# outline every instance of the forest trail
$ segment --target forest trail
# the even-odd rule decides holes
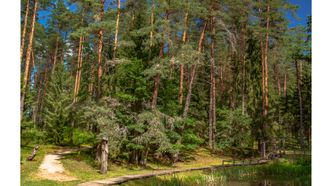
[[[60,161],[62,155],[71,153],[79,149],[63,149],[65,148],[58,150],[51,154],[46,154],[38,170],[37,177],[50,180],[59,181],[70,181],[77,180],[77,178],[68,175],[65,170],[62,163]]]
[[[193,171],[209,169],[214,169],[223,167],[242,166],[246,166],[259,165],[264,164],[269,162],[269,160],[261,160],[261,161],[254,163],[244,164],[238,163],[240,164],[220,165],[216,165],[201,167],[192,168],[176,169],[160,171],[155,171],[151,173],[138,174],[122,176],[102,180],[98,180],[82,183],[77,186],[94,186],[111,185],[120,184],[125,182],[134,180],[138,179],[142,179],[151,177],[165,175],[183,172]]]

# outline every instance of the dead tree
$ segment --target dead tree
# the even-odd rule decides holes
[[[36,155],[37,153],[37,151],[39,147],[38,145],[37,145],[33,148],[32,153],[27,159],[28,161],[32,161]]]

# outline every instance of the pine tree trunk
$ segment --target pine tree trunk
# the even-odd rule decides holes
[[[245,37],[245,29],[246,25],[244,24],[243,24],[241,32],[241,40],[242,46],[241,50],[242,66],[242,94],[242,114],[244,115],[246,111],[245,106],[246,96],[245,92],[246,86],[245,80],[246,76],[245,67],[245,60],[246,62],[245,55],[246,46]]]
[[[224,77],[223,79],[224,73],[223,75],[224,71],[223,73],[224,69],[222,68],[224,68],[221,61],[220,62],[219,67],[220,81],[219,79],[220,83],[219,81],[220,86],[219,86],[220,88],[220,90],[219,99],[222,104],[222,100],[224,92]]]
[[[39,84],[37,88],[38,92],[37,95],[36,108],[35,112],[37,113],[35,113],[34,122],[37,123],[38,119],[39,108],[40,104],[40,98],[42,89],[42,85],[43,79],[41,76],[42,75],[40,71],[39,74]]]
[[[116,53],[118,42],[118,33],[119,27],[120,11],[120,0],[117,0],[117,11],[116,26],[115,33],[114,44],[113,55],[113,59],[117,58],[116,57]]]
[[[57,35],[56,41],[56,45],[55,49],[53,63],[52,72],[53,74],[56,66],[57,57],[58,47],[59,38]]]
[[[20,59],[22,63],[22,58],[24,49],[25,41],[26,30],[28,18],[29,10],[29,0],[27,0],[26,9],[24,20],[24,24],[23,29],[21,41],[20,54]]]
[[[265,109],[264,116],[267,117],[268,113],[269,106],[268,93],[268,56],[269,38],[269,31],[270,17],[269,15],[270,7],[268,4],[267,9],[267,20],[266,31],[265,48],[264,62],[265,72],[265,81],[264,79],[265,85]]]
[[[182,105],[183,101],[183,88],[184,72],[184,64],[180,64],[180,80],[179,87],[180,85],[179,90],[179,104]],[[187,43],[186,42],[187,32],[187,23],[188,17],[188,13],[186,10],[184,21],[184,30],[182,40],[183,44]]]
[[[151,109],[155,109],[157,104],[158,94],[159,87],[160,81],[160,79],[161,77],[159,73],[154,77],[154,88],[153,92],[151,105]],[[163,51],[164,47],[164,43],[161,43],[159,54],[159,59],[162,59],[164,55]],[[167,9],[166,12],[166,16],[165,21],[168,21],[168,16],[169,14]]]
[[[183,113],[183,117],[186,118],[188,114],[189,110],[190,102],[192,93],[193,83],[195,78],[196,68],[196,64],[193,64],[191,68],[190,75],[189,83],[188,88],[188,93],[187,93],[185,105]],[[202,46],[205,34],[205,30],[207,25],[207,21],[206,23],[205,21],[203,29],[200,36],[198,47],[198,53],[200,54],[202,50]]]
[[[265,105],[265,68],[264,57],[263,42],[262,37],[262,33],[259,34],[260,38],[260,42],[261,54],[261,58],[262,74],[262,115],[264,115]]]
[[[276,65],[277,73],[276,71],[277,84],[278,96],[281,96],[281,87],[280,78],[280,74],[279,65]]]
[[[300,68],[301,63],[298,64],[298,61],[295,61],[296,70],[297,88],[298,92],[299,106],[300,118],[299,122],[300,126],[299,132],[300,138],[300,142],[301,148],[303,151],[304,147],[304,133],[303,116],[303,106],[302,101],[301,84],[301,66]]]
[[[90,74],[90,78],[91,76],[88,86],[88,92],[91,97],[92,97],[93,93],[93,83],[95,75],[95,73],[94,68],[95,68],[93,64],[91,64],[90,71],[91,69]]]
[[[75,79],[74,94],[73,103],[76,103],[77,101],[77,96],[79,92],[80,84],[81,65],[82,63],[82,55],[83,47],[82,49],[83,38],[84,37],[80,36],[79,43],[79,47],[77,57],[76,74]]]
[[[82,70],[83,54],[83,47],[84,37],[82,37],[81,48],[80,57],[78,67],[78,73],[79,71],[78,76],[78,82],[77,91],[77,95],[79,94],[80,86],[81,78]]]
[[[100,29],[98,35],[98,74],[97,85],[98,83],[97,90],[97,99],[99,99],[101,97],[102,93],[102,86],[101,82],[102,76],[102,58],[103,40],[103,31],[104,30]],[[101,5],[100,12],[100,21],[102,21],[104,13],[104,0],[100,0]]]
[[[179,90],[179,104],[182,105],[183,101],[183,88],[184,72],[184,65],[182,64],[180,64],[180,80],[179,87],[180,85]]]
[[[154,5],[155,7],[154,0],[152,0],[152,5],[151,18],[150,23],[152,28],[154,25],[154,7],[155,9]],[[153,44],[153,30],[154,30],[153,28],[150,32],[150,51],[151,53],[151,48]]]
[[[286,97],[287,89],[287,73],[285,73],[284,78],[284,90],[283,91],[284,97]]]
[[[20,114],[22,120],[24,109],[24,101],[27,88],[28,82],[28,76],[30,69],[30,61],[31,57],[32,49],[34,35],[36,16],[38,8],[38,0],[35,0],[34,6],[34,10],[31,29],[29,40],[29,43],[26,56],[25,69],[24,73],[23,86],[21,92],[21,103]]]
[[[211,21],[212,27],[212,34],[211,48],[210,55],[211,53],[210,66],[210,100],[209,119],[209,147],[213,150],[214,150],[215,144],[216,122],[216,94],[215,96],[216,93],[215,88],[216,90],[215,79],[215,65],[214,56],[215,36],[215,24],[214,26],[215,21],[215,17],[213,17]]]
[[[151,60],[152,49],[153,43],[153,33],[154,27],[153,29],[154,25],[154,9],[155,7],[154,0],[152,0],[151,14],[150,23],[152,28],[150,32],[150,35],[149,48],[148,60]]]
[[[158,93],[160,81],[160,77],[161,79],[159,72],[154,78],[154,88],[153,92],[151,105],[151,109],[155,109],[157,104]],[[159,58],[162,59],[163,57],[163,48],[164,44],[162,42],[159,53]]]
[[[267,44],[266,43],[264,47],[262,32],[261,30],[259,34],[261,52],[261,56],[262,72],[262,128],[261,126],[262,133],[262,137],[264,141],[266,137],[266,97],[266,66],[265,60],[268,59],[264,56],[267,56],[267,51],[265,51],[265,46],[267,46]],[[261,17],[260,24],[261,27],[262,25],[262,12],[261,8],[259,8],[259,12]],[[263,151],[263,148],[260,148],[260,152],[263,159],[264,158],[265,154]],[[261,4],[261,0],[259,0],[260,5]]]

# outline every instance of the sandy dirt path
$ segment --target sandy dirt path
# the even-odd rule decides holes
[[[74,177],[67,174],[60,160],[62,155],[70,153],[75,149],[70,149],[68,150],[59,150],[59,151],[52,154],[49,154],[45,155],[44,159],[39,168],[37,175],[37,177],[44,179],[52,180],[57,181],[71,181],[76,180],[78,179]]]

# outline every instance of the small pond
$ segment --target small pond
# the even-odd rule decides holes
[[[255,166],[239,167],[221,168],[213,170],[197,171],[187,172],[169,175],[153,177],[139,180],[130,181],[120,185],[131,186],[195,186],[258,186],[311,186],[311,168],[310,161],[306,161],[298,163],[289,162],[285,161],[285,162],[269,164],[270,165]]]

